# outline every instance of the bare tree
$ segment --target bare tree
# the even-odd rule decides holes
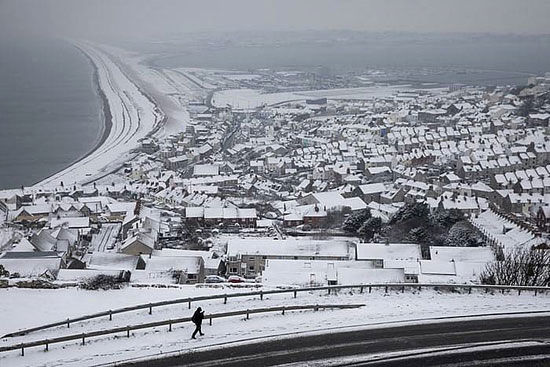
[[[546,249],[524,248],[526,249],[519,249],[507,253],[502,261],[496,261],[488,264],[480,276],[480,280],[484,284],[531,286],[550,286],[550,252]]]

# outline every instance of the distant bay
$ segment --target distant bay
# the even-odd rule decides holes
[[[103,128],[101,102],[93,81],[93,68],[88,59],[76,48],[66,41],[60,40],[32,39],[14,40],[0,37],[0,189],[31,185],[61,170],[90,152],[100,139]]]
[[[484,86],[499,85],[525,85],[528,77],[550,71],[548,60],[550,56],[550,35],[535,36],[446,34],[438,35],[396,33],[374,34],[357,32],[307,33],[273,34],[279,41],[270,41],[267,36],[245,42],[236,37],[219,36],[216,42],[191,42],[187,44],[173,40],[165,43],[151,43],[146,46],[137,44],[130,47],[156,55],[149,60],[152,65],[165,68],[188,67],[241,70],[246,71],[260,68],[289,69],[302,69],[322,66],[336,72],[357,71],[371,69],[394,70],[405,76],[391,81],[398,84],[410,82],[438,83],[444,86],[455,83]]]

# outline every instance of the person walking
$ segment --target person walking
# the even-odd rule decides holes
[[[202,322],[204,318],[204,311],[202,311],[201,307],[200,308],[199,306],[193,315],[191,320],[195,325],[196,327],[192,335],[192,339],[196,339],[195,335],[196,335],[197,331],[201,336],[205,335],[202,332],[201,328]]]

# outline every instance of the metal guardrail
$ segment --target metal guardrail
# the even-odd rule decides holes
[[[293,293],[295,299],[298,292],[328,291],[329,295],[333,291],[348,289],[359,289],[362,294],[366,288],[370,293],[373,288],[384,288],[386,293],[391,289],[399,288],[403,293],[407,289],[416,289],[421,290],[422,288],[443,289],[463,289],[471,293],[472,289],[484,289],[486,293],[490,290],[497,290],[503,293],[507,290],[511,290],[518,291],[518,296],[523,291],[533,291],[536,295],[540,292],[546,292],[550,291],[550,287],[518,286],[492,285],[454,284],[443,284],[397,283],[380,283],[374,284],[341,285],[285,289],[262,291],[221,294],[205,296],[201,296],[169,300],[131,306],[97,313],[47,324],[41,326],[25,329],[4,335],[2,338],[26,335],[26,334],[59,326],[65,326],[69,327],[73,323],[84,321],[107,316],[112,320],[113,315],[128,312],[148,309],[150,315],[155,307],[183,304],[187,303],[190,310],[192,302],[220,299],[224,299],[224,305],[229,298],[259,296],[261,300],[266,295]]]
[[[87,339],[94,337],[114,334],[125,333],[128,338],[130,337],[130,332],[137,330],[165,326],[169,327],[168,331],[172,331],[172,325],[193,321],[191,317],[185,317],[183,318],[171,319],[116,328],[69,335],[50,339],[45,339],[3,347],[0,347],[0,352],[16,350],[21,350],[21,355],[24,356],[25,348],[27,348],[44,345],[47,352],[50,344],[66,342],[76,340],[82,340],[82,345],[85,345]],[[306,305],[284,306],[250,309],[210,314],[205,315],[204,318],[209,320],[210,325],[212,325],[212,319],[243,315],[246,315],[246,319],[249,319],[250,315],[254,314],[272,312],[280,312],[284,315],[285,311],[310,310],[318,311],[320,309],[345,309],[358,308],[366,305],[363,304],[317,304],[315,305]]]

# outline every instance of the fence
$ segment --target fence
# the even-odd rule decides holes
[[[113,334],[125,333],[128,338],[130,337],[130,332],[137,330],[164,326],[168,326],[168,331],[172,331],[172,325],[191,321],[191,317],[180,318],[165,320],[128,326],[71,335],[49,339],[44,339],[10,346],[0,347],[0,352],[16,350],[21,350],[21,355],[24,356],[25,348],[27,348],[44,345],[47,352],[50,344],[65,342],[76,340],[82,340],[83,346],[88,338]],[[249,319],[250,315],[254,314],[272,312],[280,312],[284,315],[286,311],[306,310],[333,309],[343,309],[358,308],[364,306],[364,304],[345,304],[339,305],[331,304],[319,305],[310,305],[282,306],[275,307],[251,309],[209,314],[205,315],[205,319],[208,319],[211,326],[213,319],[233,316],[246,315],[246,319]]]
[[[383,283],[377,284],[341,285],[303,288],[284,289],[261,291],[223,294],[193,297],[143,304],[111,310],[101,312],[93,314],[65,320],[19,331],[4,335],[2,338],[26,335],[26,334],[59,326],[65,326],[69,327],[73,323],[89,320],[102,317],[108,317],[112,320],[113,315],[128,312],[148,309],[151,315],[154,307],[158,307],[181,304],[188,304],[189,310],[193,302],[221,299],[224,299],[224,305],[229,298],[259,296],[261,300],[266,295],[293,293],[295,299],[298,292],[326,291],[330,294],[333,291],[348,289],[358,289],[362,294],[366,288],[369,293],[375,288],[384,288],[386,293],[391,289],[399,289],[403,292],[407,289],[416,289],[421,290],[422,288],[443,289],[460,289],[467,290],[469,294],[474,289],[484,289],[486,293],[490,290],[504,291],[514,290],[518,291],[518,296],[523,291],[533,291],[535,295],[540,292],[545,292],[550,291],[550,287],[520,286],[486,285],[458,284],[430,284],[408,283]]]

